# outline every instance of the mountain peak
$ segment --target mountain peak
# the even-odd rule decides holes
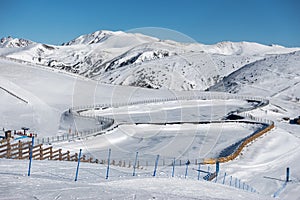
[[[67,46],[81,44],[92,44],[99,43],[104,41],[110,37],[122,33],[121,31],[113,32],[114,31],[101,30],[97,31],[96,32],[84,35],[82,35],[66,43],[61,44],[64,46]]]
[[[14,38],[10,36],[6,37],[1,38],[0,43],[0,48],[6,48],[4,47],[13,48],[25,47],[27,46],[34,43],[35,42],[33,42],[29,40],[24,39]]]

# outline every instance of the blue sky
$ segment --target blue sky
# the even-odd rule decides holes
[[[192,38],[201,43],[208,44],[216,43],[222,41],[248,41],[257,42],[265,44],[278,44],[291,47],[296,46],[300,47],[300,0],[180,0],[104,0],[29,0],[0,0],[0,37],[13,36],[50,44],[60,44],[68,41],[80,35],[90,33],[99,30],[120,30],[125,31],[131,29],[145,27],[160,27],[175,30],[187,35]]]

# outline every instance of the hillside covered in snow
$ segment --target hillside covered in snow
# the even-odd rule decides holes
[[[299,48],[286,48],[281,46],[275,45],[268,46],[255,43],[245,42],[223,42],[212,45],[206,45],[198,43],[182,43],[166,40],[162,40],[144,35],[131,33],[106,31],[98,31],[93,33],[80,36],[59,46],[37,43],[23,39],[11,38],[13,37],[2,38],[0,44],[0,56],[3,57],[37,64],[81,75],[103,83],[136,86],[150,88],[165,88],[175,90],[205,90],[213,86],[217,83],[222,83],[223,79],[246,65],[278,55],[290,53],[300,50]]]

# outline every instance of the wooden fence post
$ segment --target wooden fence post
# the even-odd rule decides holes
[[[40,158],[38,159],[43,160],[43,149],[41,144],[39,152],[40,156]]]
[[[61,162],[62,158],[62,149],[59,149],[59,159]]]
[[[70,151],[67,151],[67,161],[70,161]]]
[[[53,158],[53,152],[52,154],[53,150],[52,152],[52,145],[50,148],[50,160],[54,159]]]
[[[76,163],[78,160],[78,155],[79,154],[75,153],[75,159]]]
[[[7,158],[10,158],[11,156],[11,147],[9,139],[7,139]]]
[[[22,159],[22,146],[23,146],[21,141],[19,139],[18,148],[18,153],[19,151],[18,159]]]

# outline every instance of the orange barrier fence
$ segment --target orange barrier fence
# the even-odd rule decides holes
[[[225,157],[215,158],[210,158],[204,159],[203,164],[215,164],[217,161],[222,162],[227,162],[232,160],[236,158],[241,152],[245,146],[264,134],[274,128],[274,123],[271,123],[269,126],[262,130],[252,136],[248,138],[242,142],[234,153],[230,155]]]

